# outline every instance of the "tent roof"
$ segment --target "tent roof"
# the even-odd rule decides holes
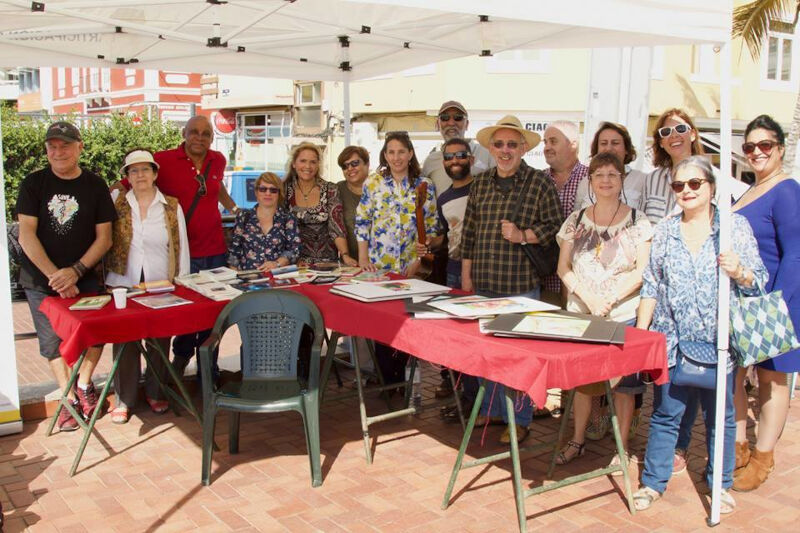
[[[528,48],[575,48],[725,41],[729,35],[731,2],[724,0],[588,0],[562,0],[555,2],[460,0],[109,0],[52,0],[43,2],[0,0],[0,66],[64,66],[119,67],[223,73],[293,79],[343,80],[348,64],[351,79],[367,78],[442,60]]]

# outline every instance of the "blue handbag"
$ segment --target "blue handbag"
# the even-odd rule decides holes
[[[679,341],[677,363],[670,382],[675,385],[693,387],[704,389],[716,389],[717,353],[715,345],[711,343],[691,341]]]

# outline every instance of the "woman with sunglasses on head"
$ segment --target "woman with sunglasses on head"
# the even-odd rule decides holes
[[[356,266],[356,259],[348,254],[342,208],[337,188],[334,184],[324,180],[320,174],[321,149],[312,143],[304,142],[297,146],[292,152],[285,182],[286,186],[286,204],[297,220],[302,244],[298,261],[309,264],[341,261],[350,266]]]
[[[345,258],[350,257],[357,261],[358,257],[358,247],[355,235],[355,213],[363,192],[363,185],[369,173],[369,154],[366,149],[360,146],[346,146],[338,157],[338,163],[343,173],[345,179],[336,184],[343,208],[343,212],[347,245],[347,253]]]
[[[722,513],[732,512],[736,504],[728,489],[733,485],[735,426],[733,399],[733,386],[736,373],[733,356],[727,363],[726,411],[724,428],[715,428],[716,385],[717,339],[718,274],[720,266],[730,278],[730,291],[736,288],[746,294],[756,294],[768,276],[758,252],[758,246],[746,218],[736,214],[732,215],[731,249],[719,252],[719,214],[712,201],[717,186],[713,168],[704,157],[692,156],[675,165],[671,187],[681,214],[665,219],[655,227],[649,263],[644,272],[636,327],[662,332],[666,336],[669,373],[669,383],[654,386],[653,411],[640,489],[632,496],[636,510],[645,510],[662,495],[673,472],[674,451],[678,440],[680,423],[692,394],[699,399],[706,426],[706,450],[709,458],[705,473],[707,484],[711,488],[713,471],[712,465],[715,437],[723,432]],[[683,368],[704,367],[709,380],[703,383],[687,381]]]
[[[735,212],[749,220],[758,243],[760,254],[769,273],[769,280],[763,288],[766,292],[781,290],[795,328],[800,325],[800,229],[800,185],[782,171],[785,137],[781,126],[768,115],[760,115],[747,125],[742,149],[756,177],[756,181],[734,206]],[[748,403],[743,383],[747,368],[740,368],[736,382],[736,469],[733,490],[748,491],[758,488],[774,468],[773,452],[785,424],[790,402],[790,392],[787,385],[787,373],[800,371],[800,350],[795,350],[755,365],[758,382],[758,417],[756,448],[750,451],[746,434]]]
[[[648,261],[652,228],[648,218],[623,203],[621,196],[626,173],[622,162],[614,153],[604,152],[592,158],[589,167],[589,183],[596,202],[591,206],[574,212],[566,219],[557,236],[560,247],[558,274],[568,291],[567,310],[610,318],[634,326],[643,271]],[[573,399],[575,426],[573,437],[555,460],[557,464],[565,464],[584,454],[585,432],[590,416],[592,396],[586,388],[578,388]],[[634,395],[644,391],[645,386],[637,373],[622,379],[615,388],[614,401],[624,448],[627,452],[628,434],[634,410]],[[621,459],[616,455],[610,465],[618,465]]]
[[[295,263],[300,253],[301,242],[297,221],[292,213],[284,207],[284,185],[278,176],[270,172],[264,172],[256,180],[254,186],[257,202],[253,208],[240,210],[237,214],[229,250],[228,262],[232,268],[240,270],[256,270],[265,271]]]
[[[356,213],[356,235],[359,253],[358,265],[366,271],[387,270],[403,274],[410,277],[416,273],[420,265],[416,244],[418,238],[415,211],[418,185],[424,180],[427,184],[427,193],[422,202],[425,228],[427,236],[434,237],[437,232],[435,188],[432,182],[423,176],[408,133],[404,132],[391,132],[386,134],[385,142],[380,153],[380,170],[368,176],[363,186],[363,192]],[[403,381],[407,355],[376,343],[376,354],[385,383],[397,383]]]

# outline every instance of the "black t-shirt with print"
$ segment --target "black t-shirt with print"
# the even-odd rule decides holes
[[[117,217],[106,183],[94,173],[84,170],[79,177],[69,180],[58,178],[49,167],[27,176],[20,185],[16,207],[17,214],[38,217],[37,236],[50,260],[59,268],[68,267],[81,258],[96,238],[95,224],[115,221]],[[49,287],[47,278],[27,257],[23,256],[19,281],[23,287],[53,293]],[[98,283],[91,269],[78,283],[79,290],[90,290]]]

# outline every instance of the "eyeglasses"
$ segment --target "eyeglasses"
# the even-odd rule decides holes
[[[611,172],[609,173],[595,173],[589,176],[590,178],[598,180],[607,179],[616,179],[622,177],[621,173]]]
[[[497,149],[503,149],[504,146],[510,148],[508,149],[514,150],[518,148],[522,144],[517,141],[509,141],[505,142],[501,140],[497,140],[492,142],[492,146]]]
[[[775,141],[769,140],[763,140],[756,143],[750,142],[746,142],[742,144],[742,149],[743,153],[748,155],[754,152],[756,147],[765,155],[769,155],[774,147],[780,145],[780,143]]]
[[[351,161],[343,163],[341,166],[342,171],[343,170],[347,170],[349,168],[356,168],[361,165],[361,161],[360,159],[356,159]]]
[[[707,182],[707,179],[693,178],[687,181],[674,181],[670,183],[670,186],[675,193],[681,193],[684,189],[687,184],[689,186],[690,190],[697,191],[703,183]]]
[[[461,122],[467,117],[463,114],[455,114],[443,113],[439,115],[439,120],[442,122],[447,122],[452,119],[456,122]]]
[[[689,125],[685,124],[678,124],[674,127],[666,126],[662,127],[657,130],[658,133],[661,138],[666,138],[670,136],[673,130],[679,134],[684,134],[688,132],[692,129]]]
[[[144,175],[148,175],[154,173],[154,169],[150,165],[140,168],[132,168],[127,171],[128,176]]]
[[[270,186],[259,186],[258,188],[257,186],[257,191],[261,193],[266,193],[268,192],[272,194],[277,194],[281,191],[278,187]]]
[[[459,151],[455,152],[447,152],[443,153],[443,159],[446,161],[450,161],[454,159],[467,159],[471,154],[466,151]]]

